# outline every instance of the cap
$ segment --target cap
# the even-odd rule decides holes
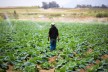
[[[54,21],[53,23],[52,21],[51,25],[55,25]]]

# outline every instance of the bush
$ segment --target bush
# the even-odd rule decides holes
[[[57,13],[53,14],[49,14],[50,17],[57,17],[61,16],[61,14]]]
[[[97,12],[96,17],[100,18],[104,17],[108,17],[108,13],[98,13]]]
[[[1,23],[4,19],[1,15],[0,17],[0,21]]]
[[[1,23],[4,19],[4,14],[2,13],[0,13],[0,21]]]

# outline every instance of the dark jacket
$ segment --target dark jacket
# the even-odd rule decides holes
[[[59,35],[58,30],[55,26],[52,26],[49,30],[49,35],[50,39],[56,39],[58,35]]]

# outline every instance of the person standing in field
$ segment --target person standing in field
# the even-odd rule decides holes
[[[50,39],[50,49],[51,51],[56,49],[56,44],[57,38],[59,42],[59,34],[58,30],[55,25],[55,23],[51,23],[51,28],[49,29],[48,42]]]

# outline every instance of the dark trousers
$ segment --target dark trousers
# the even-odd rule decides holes
[[[50,39],[50,49],[51,51],[56,49],[56,39]]]

